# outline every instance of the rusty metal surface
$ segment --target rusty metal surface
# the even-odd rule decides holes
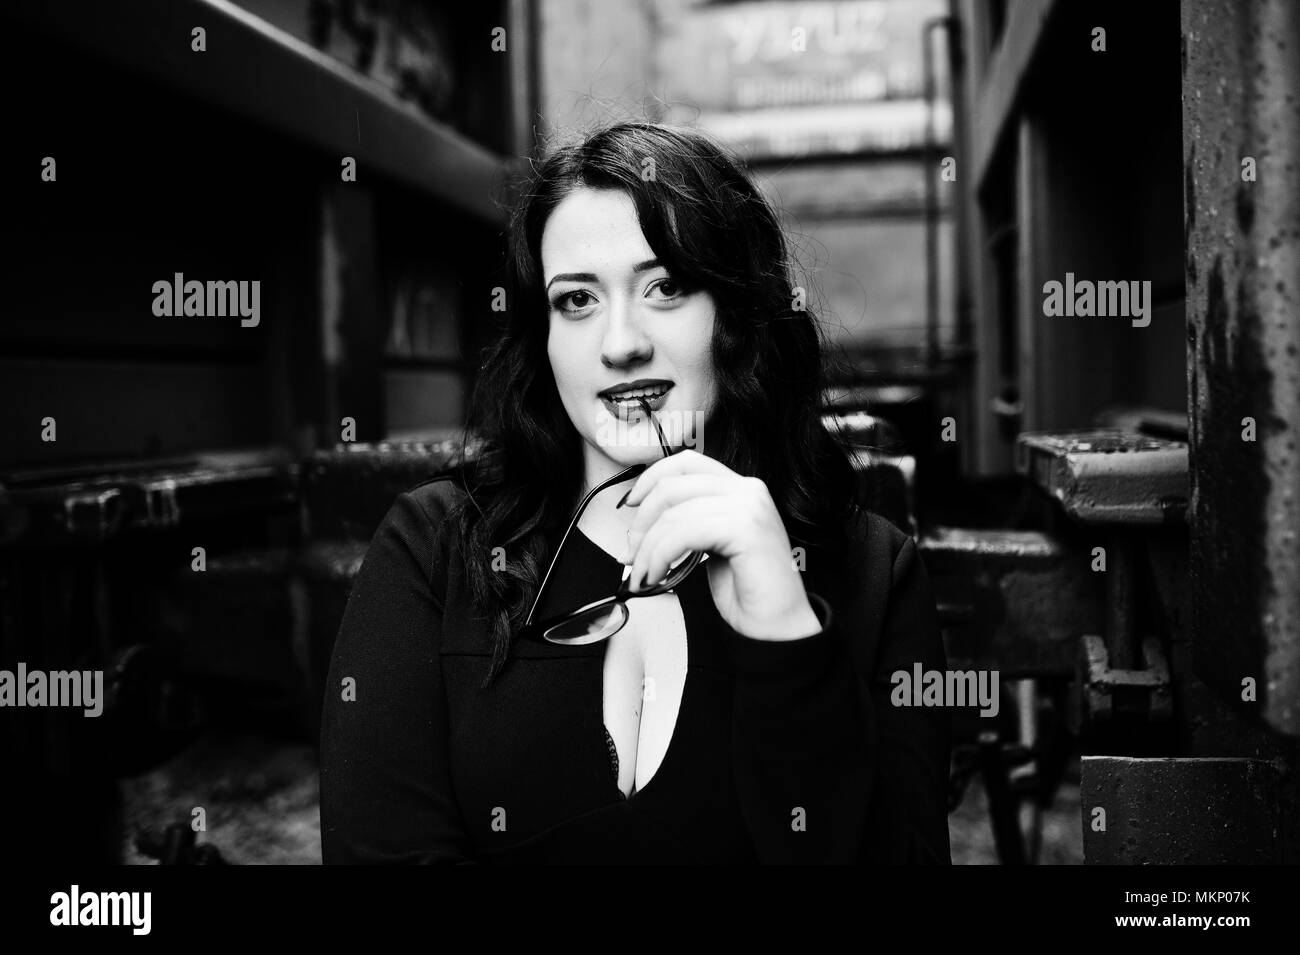
[[[102,543],[129,529],[152,529],[176,527],[186,520],[270,507],[291,502],[297,494],[299,466],[283,449],[270,448],[251,451],[203,454],[184,459],[131,462],[109,462],[93,466],[9,472],[0,480],[0,545],[49,546],[76,543]]]
[[[1081,633],[1104,628],[1104,582],[1089,570],[1089,553],[1039,532],[937,527],[918,541],[935,592],[951,664],[1000,670],[1003,678],[1073,674],[1077,642]]]
[[[1108,534],[1110,562],[1106,576],[1107,586],[1108,622],[1105,637],[1111,665],[1120,669],[1137,667],[1140,639],[1138,633],[1139,594],[1137,576],[1144,549],[1139,533],[1125,528]]]
[[[1125,405],[1106,409],[1099,413],[1093,422],[1097,427],[1117,429],[1186,443],[1188,439],[1188,423],[1186,411],[1175,412],[1153,407],[1134,407]]]
[[[1190,429],[1192,463],[1191,512],[1192,638],[1197,674],[1241,713],[1294,736],[1300,733],[1300,426],[1300,124],[1300,7],[1291,0],[1184,0],[1182,11],[1184,54],[1184,158]],[[1256,680],[1257,701],[1242,701],[1242,679]],[[1244,158],[1255,161],[1255,181],[1243,179]],[[1242,440],[1247,417],[1255,423],[1255,441]]]
[[[1017,445],[1017,470],[1058,501],[1069,516],[1082,522],[1145,525],[1161,524],[1181,519],[1188,501],[1188,453],[1187,444],[1111,429],[1057,433],[1031,432],[1020,435]]]
[[[1143,644],[1142,667],[1129,669],[1112,666],[1104,640],[1097,635],[1084,635],[1080,642],[1080,680],[1085,719],[1101,722],[1127,718],[1168,723],[1173,717],[1171,684],[1168,664],[1158,638],[1147,638]]]
[[[1276,864],[1282,862],[1282,836],[1278,797],[1280,775],[1276,766],[1261,760],[1225,758],[1164,758],[1146,759],[1106,756],[1083,756],[1081,768],[1081,802],[1086,864]],[[1104,811],[1104,832],[1098,829],[1102,819],[1097,810]]]

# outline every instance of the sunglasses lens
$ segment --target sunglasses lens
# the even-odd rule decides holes
[[[577,613],[571,618],[550,628],[545,632],[544,637],[549,642],[564,645],[578,645],[594,643],[608,638],[621,629],[628,619],[628,614],[625,604],[614,604],[594,608]]]

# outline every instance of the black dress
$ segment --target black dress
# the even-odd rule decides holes
[[[738,635],[716,613],[703,564],[676,590],[686,626],[689,664],[676,724],[662,762],[646,786],[626,798],[618,786],[616,756],[603,720],[604,642],[576,648],[516,641],[507,667],[487,691],[480,688],[490,657],[486,625],[468,600],[458,542],[445,515],[464,492],[445,478],[401,494],[376,533],[348,603],[332,659],[322,722],[321,811],[324,862],[632,863],[949,862],[946,801],[950,720],[945,710],[891,707],[889,674],[919,662],[928,670],[945,667],[928,581],[912,540],[877,515],[862,514],[849,557],[830,562],[809,553],[804,583],[824,629],[807,639],[773,643]],[[579,605],[611,594],[623,574],[621,564],[575,528],[541,612]],[[343,685],[350,676],[355,699],[344,699]]]

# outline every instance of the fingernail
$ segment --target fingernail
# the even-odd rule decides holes
[[[631,493],[634,488],[629,488],[628,490],[616,504],[616,509],[621,508],[626,502]]]

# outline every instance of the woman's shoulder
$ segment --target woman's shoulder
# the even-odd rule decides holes
[[[453,475],[440,475],[404,489],[394,499],[371,545],[372,551],[378,546],[391,552],[405,555],[402,559],[414,562],[440,606],[445,604],[448,591],[448,573],[455,573],[456,534],[452,517],[458,503],[466,496],[463,487]]]
[[[399,495],[399,500],[406,499],[418,507],[430,525],[435,528],[441,527],[466,496],[466,492],[456,473],[437,475],[407,489]]]
[[[452,519],[466,493],[454,474],[444,474],[423,481],[400,492],[392,502],[381,524],[377,538],[393,532],[401,539],[433,579],[445,568],[455,545],[455,523]]]
[[[865,507],[855,506],[848,513],[845,523],[845,539],[850,553],[849,564],[860,567],[864,563],[872,567],[893,568],[900,558],[911,560],[915,556],[916,548],[912,536],[886,517]]]

